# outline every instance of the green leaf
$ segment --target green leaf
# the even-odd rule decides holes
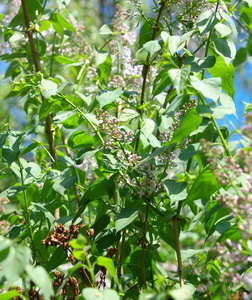
[[[143,45],[143,47],[149,54],[151,58],[157,51],[161,50],[161,44],[160,46],[161,40],[152,40],[154,41],[149,41]]]
[[[53,189],[62,195],[69,189],[70,189],[73,184],[77,182],[77,175],[75,174],[69,178],[71,171],[72,171],[71,168],[67,168],[61,172],[59,176],[54,179]]]
[[[175,300],[191,300],[193,295],[195,291],[195,288],[190,286],[185,285],[183,288],[174,289],[168,292],[169,295]]]
[[[171,84],[171,81],[169,76],[168,69],[161,70],[156,77],[153,84],[153,89],[152,93],[154,97],[155,96],[159,94]]]
[[[209,168],[209,166],[207,166],[197,175],[191,188],[189,191],[186,203],[192,202],[194,200],[201,199],[202,197],[206,198],[210,196],[215,192],[220,189],[221,186],[218,181],[216,177]]]
[[[237,52],[233,63],[234,67],[236,67],[246,61],[247,57],[247,49],[245,48],[240,48]]]
[[[167,243],[169,245],[175,250],[176,250],[176,247],[174,230],[173,226],[168,222],[167,221],[167,217],[158,217],[157,223],[158,233],[161,239]],[[172,219],[172,216],[171,217]]]
[[[77,108],[76,108],[72,110],[60,111],[55,115],[53,119],[55,123],[60,123],[66,120],[71,117],[77,113]]]
[[[142,48],[138,50],[136,54],[136,59],[141,62],[146,61],[148,57],[148,51],[146,49]]]
[[[171,81],[177,92],[177,94],[181,94],[180,93],[185,83],[188,78],[190,71],[191,68],[190,65],[186,65],[188,66],[184,66],[180,69],[171,69],[168,71]]]
[[[190,76],[191,85],[197,90],[202,93],[203,96],[207,98],[209,98],[215,101],[216,103],[218,100],[222,89],[221,82],[221,78],[213,78],[205,79],[201,80],[195,76]]]
[[[115,227],[117,233],[119,231],[126,227],[133,222],[138,215],[140,211],[140,206],[132,206],[134,207],[125,208],[121,209],[119,213],[117,215],[115,221]]]
[[[205,11],[200,14],[196,22],[197,25],[201,34],[202,35],[203,35],[211,30],[219,21],[218,13],[215,12],[213,13],[209,11]]]
[[[37,0],[26,0],[26,3],[27,13],[29,17],[29,21],[32,22],[35,20],[42,11],[42,8],[41,1]],[[23,23],[24,25],[24,16],[22,6],[21,4],[18,12],[11,21],[8,25],[8,27],[13,28],[17,27],[18,26],[22,26]]]
[[[128,121],[132,119],[137,118],[139,116],[139,112],[138,112],[135,110],[127,108],[125,108],[120,115],[119,120],[122,121]]]
[[[94,142],[94,138],[88,134],[81,130],[80,130],[72,133],[70,137],[68,139],[68,145],[72,148],[74,149],[79,148],[89,148],[93,146]]]
[[[47,262],[45,267],[48,272],[55,269],[66,261],[66,259],[67,259],[65,250],[61,247],[58,247],[53,253],[50,258]]]
[[[96,66],[98,66],[103,63],[104,63],[108,56],[109,55],[108,52],[101,50],[97,50],[97,48],[94,49],[95,56],[95,60]]]
[[[100,108],[104,107],[105,105],[109,104],[114,101],[119,99],[119,98],[122,93],[123,92],[121,88],[118,88],[112,91],[106,90],[104,90],[100,91],[96,97],[96,98],[100,105]]]
[[[234,74],[235,72],[233,64],[230,61],[229,65],[226,64],[224,60],[221,56],[219,56],[216,58],[216,62],[214,66],[208,70],[211,76],[215,78],[221,78],[221,82],[222,88],[227,94],[233,98],[234,96],[235,91],[234,84]]]
[[[168,49],[171,55],[174,55],[179,49],[179,47],[181,42],[181,38],[182,37],[178,36],[172,35],[174,36],[169,36],[168,41]]]
[[[41,93],[45,99],[47,99],[51,97],[52,95],[56,95],[57,93],[57,84],[51,80],[49,80],[42,78],[41,83]]]
[[[184,160],[185,161],[189,159],[199,152],[201,149],[201,144],[199,143],[196,143],[189,145],[189,147],[184,150],[179,154],[179,158],[180,160]]]
[[[62,64],[75,64],[81,62],[78,60],[76,60],[65,57],[59,55],[55,55],[57,56],[54,56],[54,59],[58,62]]]
[[[99,30],[98,34],[103,35],[111,35],[112,33],[112,32],[107,24],[104,24],[104,26],[103,24]]]
[[[243,0],[243,2],[246,2],[250,8],[252,5],[252,0]]]
[[[83,296],[85,300],[120,300],[120,298],[118,294],[114,290],[108,289],[102,291],[95,288],[84,288],[82,291],[82,296]]]
[[[147,138],[151,135],[155,128],[156,124],[152,119],[151,119],[145,118],[147,119],[144,119],[141,125],[141,130],[142,132],[145,136]]]
[[[105,195],[108,195],[108,190],[111,186],[111,185],[113,177],[112,175],[109,180],[108,178],[101,177],[90,185],[88,189],[84,195],[79,205],[83,205],[87,203],[87,201],[94,200],[92,199],[97,199]]]
[[[134,279],[138,277],[138,279],[141,283],[142,281],[142,272],[141,259],[142,255],[141,250],[135,250],[131,255],[130,259],[130,263],[127,264],[127,266],[131,269]],[[149,252],[150,251],[145,250],[144,253],[144,271],[146,279],[146,281],[151,280],[151,278],[152,276],[150,271],[151,267],[151,256]]]
[[[181,250],[181,254],[182,262],[195,255],[200,252],[202,252],[202,250],[186,249],[188,250]]]
[[[11,285],[20,278],[26,268],[30,263],[31,253],[30,249],[26,246],[19,245],[18,248],[14,246],[10,247],[9,253],[6,259],[2,261],[1,265],[8,284],[9,286]]]
[[[108,85],[109,80],[111,72],[112,66],[112,59],[110,55],[108,55],[106,59],[103,63],[99,64],[98,68],[98,72],[99,78],[105,85]]]
[[[13,298],[18,296],[19,294],[20,293],[16,290],[11,290],[5,293],[6,294],[1,294],[0,296],[0,300],[6,300],[13,299]]]
[[[237,30],[236,25],[233,20],[224,10],[220,10],[219,12],[221,16],[225,21],[229,22],[230,26],[231,29],[233,33],[235,38],[237,38],[238,33]]]
[[[27,184],[23,186],[17,185],[12,186],[6,189],[2,192],[0,194],[0,198],[7,197],[10,199],[14,198],[17,195],[26,189],[31,185]]]
[[[229,35],[232,31],[230,27],[231,26],[226,25],[222,23],[218,23],[215,25],[215,29],[217,30],[221,37],[224,37]]]
[[[102,266],[106,268],[116,283],[117,285],[118,283],[118,278],[116,272],[116,271],[113,260],[112,259],[107,257],[99,256],[97,259],[96,263],[100,266]]]
[[[145,43],[151,40],[152,39],[153,31],[153,27],[156,23],[156,20],[153,18],[148,18],[148,22],[145,20],[142,25],[140,30],[139,39],[139,49],[141,49]],[[154,38],[153,39],[153,40],[157,38],[160,34],[159,30],[157,30]],[[161,23],[159,23],[158,26],[163,27]]]
[[[168,180],[170,179],[163,181],[167,194],[169,197],[171,201],[171,205],[172,204],[175,202],[186,199],[187,195],[187,189],[186,191],[187,185],[187,183],[183,182],[178,182],[174,180]]]
[[[240,17],[242,18],[245,23],[247,28],[251,30],[252,30],[252,7],[247,4],[248,3],[243,3],[239,12]]]
[[[26,271],[31,280],[40,288],[43,294],[45,300],[50,300],[53,293],[53,290],[50,278],[46,271],[42,266],[38,266],[34,267],[30,265],[29,264],[26,268]]]
[[[166,300],[167,298],[167,293],[163,292],[161,293],[146,293],[140,294],[138,300]]]
[[[202,122],[202,118],[197,112],[196,108],[192,109],[186,114],[179,127],[175,132],[173,136],[173,138],[171,142],[172,143],[176,142],[181,141],[185,138],[189,136],[191,132],[195,131],[201,123]]]
[[[194,56],[187,56],[183,61],[184,66],[189,64],[191,67],[191,71],[197,73],[203,70],[203,69],[207,69],[211,68],[215,65],[216,61],[216,60],[215,56],[209,56],[205,58],[201,59]]]
[[[95,236],[99,233],[105,229],[110,222],[110,216],[108,214],[104,214],[102,215],[97,217],[97,218],[95,222],[92,226],[92,227],[94,230],[94,234]]]
[[[9,164],[7,165],[11,165],[13,163],[11,162],[17,161],[19,156],[20,156],[20,152],[23,148],[24,143],[25,139],[25,132],[21,131],[10,131],[9,133],[8,131],[7,137],[8,147],[7,145],[3,145],[2,150],[2,156],[6,161]]]
[[[234,100],[228,95],[222,92],[220,96],[220,102],[223,106],[223,108],[224,108],[228,111],[227,114],[233,114],[238,118],[236,114],[236,108]]]
[[[70,129],[75,129],[80,126],[80,125],[83,121],[83,118],[81,114],[77,111],[77,113],[73,115],[69,118],[61,122],[61,123],[65,128]]]
[[[41,174],[41,170],[40,166],[36,163],[32,162],[27,162],[24,158],[20,158],[20,162],[22,166],[23,170],[22,172],[23,172],[24,183],[29,183],[38,180]],[[20,178],[21,181],[22,176],[21,176],[19,164],[14,162],[11,166],[12,171]]]
[[[46,99],[45,98],[41,105],[39,113],[39,119],[42,120],[43,120],[48,116],[52,109],[53,104],[50,100]]]
[[[218,38],[214,33],[212,36],[212,40],[214,47],[214,51],[215,49],[216,53],[223,57],[227,65],[229,65],[230,61],[234,59],[236,54],[236,49],[234,41],[230,38]]]
[[[61,14],[58,13],[54,14],[58,23],[64,28],[68,29],[69,31],[76,32],[75,28],[61,15]]]
[[[4,236],[0,236],[0,261],[3,261],[8,256],[9,250],[13,243],[12,241],[8,239],[3,237]]]

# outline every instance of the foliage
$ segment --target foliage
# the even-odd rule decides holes
[[[123,6],[117,5],[111,24],[102,24],[97,32],[84,28],[70,12],[71,1],[55,1],[23,0],[14,4],[14,13],[1,16],[1,31],[3,50],[0,59],[9,63],[4,76],[10,79],[8,94],[3,97],[7,103],[16,103],[25,113],[25,126],[19,127],[8,117],[0,132],[1,179],[5,181],[1,194],[0,281],[1,299],[176,299],[252,299],[251,269],[252,235],[251,231],[252,159],[252,125],[251,104],[246,106],[246,125],[238,131],[241,137],[240,144],[229,141],[231,135],[226,126],[218,126],[218,120],[229,114],[236,114],[234,80],[235,68],[245,62],[251,54],[252,1],[171,1],[165,0],[153,1],[151,12],[146,11],[140,2],[133,0]],[[236,50],[237,30],[235,21],[248,33],[247,46]]]

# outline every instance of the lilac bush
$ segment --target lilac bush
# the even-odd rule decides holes
[[[0,295],[6,299],[94,299],[99,297],[114,299],[171,299],[178,300],[201,299],[251,299],[252,237],[251,233],[252,155],[252,122],[251,105],[246,106],[244,127],[234,130],[240,134],[240,146],[235,148],[230,140],[232,133],[217,121],[229,114],[236,115],[234,77],[237,67],[248,62],[251,54],[251,3],[247,1],[155,1],[148,3],[133,0],[116,3],[109,1],[44,1],[22,0],[13,2],[11,7],[6,7],[6,14],[1,16],[1,60],[7,63],[8,92],[4,99],[10,114],[0,132],[1,189],[0,194]],[[247,34],[240,49],[235,48],[240,28]],[[16,107],[25,114],[24,122],[14,120]],[[101,24],[105,19],[112,19],[109,24]]]

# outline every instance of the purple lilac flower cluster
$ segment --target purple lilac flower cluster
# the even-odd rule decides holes
[[[88,180],[92,180],[96,177],[95,176],[94,170],[98,168],[97,162],[96,161],[94,157],[94,155],[89,155],[91,156],[86,157],[80,165],[76,165],[76,168],[81,169],[86,175],[86,179]]]
[[[131,131],[123,131],[119,125],[120,121],[114,117],[110,119],[108,118],[110,117],[108,112],[97,108],[96,110],[95,108],[96,119],[101,121],[99,124],[99,128],[106,131],[106,134],[110,137],[109,141],[104,141],[104,146],[106,150],[110,150],[114,149],[117,150],[121,149],[119,144],[129,144],[133,141],[134,137],[134,133]]]
[[[158,195],[163,188],[163,183],[158,181],[157,176],[157,172],[156,167],[155,165],[151,165],[150,162],[145,162],[145,163],[141,165],[136,168],[135,169],[139,175],[138,179],[132,178],[127,174],[124,175],[124,180],[120,181],[121,188],[129,188],[131,192],[137,194],[140,198],[144,197],[148,199],[150,199],[153,194]],[[132,189],[133,186],[136,189]]]
[[[197,100],[193,99],[186,103],[184,104],[181,110],[174,115],[174,121],[169,129],[169,131],[163,132],[160,133],[159,141],[163,144],[168,142],[172,139],[173,135],[173,134],[179,126],[179,118],[181,115],[185,115],[188,111],[196,106],[196,101]],[[161,164],[166,165],[168,162],[168,168],[172,169],[172,168],[177,166],[177,164],[175,160],[176,156],[175,155],[172,151],[169,150],[165,152],[161,154],[162,155],[158,157],[158,162]],[[190,145],[191,141],[187,136],[185,139],[180,142],[179,148],[184,149],[185,149]]]
[[[223,158],[223,153],[221,149],[213,146],[210,142],[202,141],[203,150],[212,171],[216,176],[220,184],[226,187],[226,190],[230,185],[230,191],[228,190],[224,193],[220,193],[215,199],[220,202],[226,207],[230,208],[230,215],[236,218],[238,217],[240,222],[238,226],[241,231],[241,239],[237,242],[232,241],[228,238],[224,244],[216,243],[214,250],[223,264],[226,268],[226,270],[221,276],[220,281],[236,283],[243,281],[249,289],[249,291],[252,295],[252,282],[251,277],[247,276],[247,272],[243,273],[245,268],[252,260],[252,233],[251,229],[252,223],[251,221],[252,217],[252,150],[252,115],[248,114],[246,118],[246,125],[241,129],[241,133],[245,135],[250,143],[249,146],[238,151],[236,156],[237,162],[230,157]],[[249,299],[248,294],[244,294],[244,299]]]
[[[114,17],[112,21],[112,27],[113,31],[117,32],[114,39],[110,42],[112,65],[112,70],[110,80],[110,86],[115,87],[113,88],[120,87],[124,88],[127,86],[128,89],[132,89],[136,91],[140,91],[142,82],[141,72],[143,68],[139,65],[136,65],[137,60],[132,57],[132,52],[130,47],[135,44],[137,37],[136,31],[130,31],[130,27],[126,23],[128,18],[128,14],[121,6],[117,4],[116,7],[116,12]],[[118,43],[121,44],[122,49],[119,51]]]

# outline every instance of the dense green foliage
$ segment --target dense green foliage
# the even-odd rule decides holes
[[[246,127],[233,131],[240,134],[240,142],[229,142],[231,134],[226,126],[218,127],[218,120],[229,114],[236,115],[234,80],[235,70],[252,55],[252,4],[251,0],[228,1],[183,1],[161,0],[148,6],[134,0],[128,3],[85,1],[79,4],[86,16],[79,13],[76,1],[60,1],[23,0],[15,2],[16,12],[1,16],[1,60],[9,63],[4,77],[8,79],[3,97],[11,114],[3,120],[0,134],[1,200],[0,233],[0,299],[134,299],[173,300],[206,299],[252,299],[252,234],[251,229],[252,205],[252,125],[251,104],[246,105]],[[237,25],[246,32],[245,47],[236,49]],[[24,123],[14,121],[16,112],[13,107],[25,112]],[[93,17],[97,3],[101,4],[97,21]]]

